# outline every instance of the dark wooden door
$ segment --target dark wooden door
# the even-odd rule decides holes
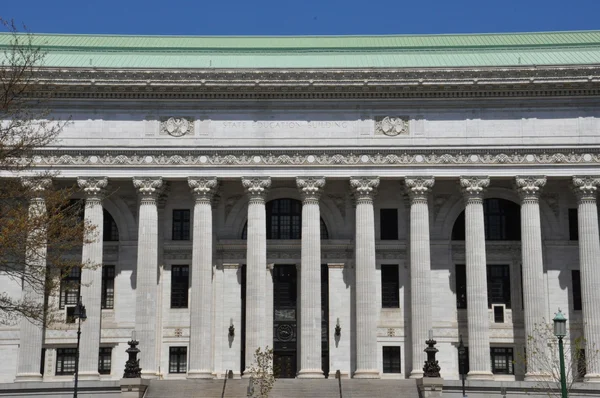
[[[273,324],[274,369],[277,378],[295,378],[297,371],[297,274],[295,265],[284,264],[275,266],[273,272],[273,312],[274,320]]]

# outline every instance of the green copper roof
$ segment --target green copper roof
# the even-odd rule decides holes
[[[600,31],[569,32],[490,34],[365,36],[240,37],[146,36],[34,34],[34,43],[47,52],[44,66],[57,67],[140,68],[379,68],[474,67],[499,66],[600,64]],[[12,36],[0,33],[0,49],[10,42]]]

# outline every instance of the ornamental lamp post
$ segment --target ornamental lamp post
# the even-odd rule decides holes
[[[73,317],[77,318],[78,322],[77,339],[76,353],[75,368],[75,373],[74,386],[73,397],[77,398],[78,388],[79,349],[80,347],[81,326],[81,322],[86,320],[87,318],[85,306],[82,304],[81,295],[78,300],[77,304],[74,309]]]
[[[564,358],[563,338],[567,335],[566,324],[567,319],[564,316],[560,309],[559,309],[555,316],[553,320],[554,324],[554,335],[558,338],[559,346],[560,375],[561,391],[561,398],[567,398],[568,396],[566,385],[565,367]]]
[[[459,358],[459,371],[461,376],[462,386],[462,396],[466,398],[465,387],[465,381],[466,349],[464,345],[462,335],[460,335],[459,338],[458,352]]]

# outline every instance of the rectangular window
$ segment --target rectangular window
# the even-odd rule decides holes
[[[190,240],[190,209],[177,209],[173,210],[172,231],[172,240]]]
[[[56,375],[73,375],[75,371],[76,354],[76,348],[58,348],[56,351],[57,358],[56,363]]]
[[[382,308],[399,308],[399,266],[396,264],[387,264],[385,265],[381,265],[381,276],[382,298]]]
[[[401,354],[400,347],[396,346],[383,346],[383,373],[401,373]]]
[[[504,314],[504,306],[500,305],[494,305],[493,307],[494,321],[496,323],[504,323],[505,319]]]
[[[569,239],[573,241],[577,241],[578,239],[578,214],[577,209],[568,209],[568,215]]]
[[[169,373],[187,373],[187,347],[169,347]]]
[[[507,348],[491,347],[491,357],[492,373],[497,374],[514,374],[513,363],[513,348]]]
[[[114,309],[114,289],[115,269],[115,265],[104,265],[102,269],[102,282],[101,305],[101,309]]]
[[[457,309],[467,309],[467,299],[466,276],[466,266],[463,264],[455,264],[456,274],[455,276],[456,280],[456,288],[455,286],[456,291]]]
[[[583,310],[582,309],[581,283],[580,274],[580,270],[571,270],[572,278],[572,287],[573,305],[573,309],[577,311]]]
[[[493,304],[505,304],[507,310],[511,308],[510,272],[509,265],[505,264],[500,265],[495,264],[487,266],[488,301],[488,306],[491,310]]]
[[[398,240],[398,210],[394,208],[392,209],[380,209],[380,240]]]
[[[173,265],[171,272],[171,308],[188,308],[188,298],[189,276],[189,265]]]
[[[99,353],[98,372],[101,374],[110,374],[111,372],[112,347],[99,347]]]
[[[81,267],[73,266],[68,274],[62,276],[60,286],[60,293],[59,308],[62,309],[67,305],[76,305],[80,294],[81,271]]]

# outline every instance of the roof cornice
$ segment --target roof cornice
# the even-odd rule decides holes
[[[588,96],[600,94],[600,65],[457,68],[347,69],[111,69],[83,68],[42,68],[36,71],[36,81],[40,86],[37,92],[54,98],[101,99],[316,99],[426,98],[513,97]]]

